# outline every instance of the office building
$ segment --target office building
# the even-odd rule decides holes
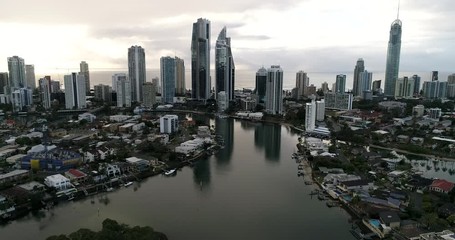
[[[273,65],[267,70],[266,91],[266,99],[265,110],[270,114],[274,115],[278,114],[282,114],[283,108],[283,99],[282,95],[283,89],[283,71],[279,65]]]
[[[432,71],[432,76],[431,81],[438,81],[439,80],[438,77],[438,71]]]
[[[324,121],[325,117],[325,101],[326,100],[322,99],[318,101],[316,101],[316,120],[319,121]]]
[[[0,72],[0,94],[7,94],[9,86],[9,84],[8,73],[6,72]]]
[[[266,97],[266,93],[267,73],[267,69],[266,69],[263,67],[262,67],[256,72],[255,87],[254,93],[256,94],[257,98],[256,100],[257,104],[264,106],[265,106]]]
[[[9,79],[9,88],[22,88],[26,87],[25,66],[24,59],[21,58],[17,56],[12,56],[14,57],[8,57],[7,59],[8,63]],[[8,92],[12,91],[8,88]]]
[[[32,101],[33,101],[32,97],[32,93],[33,91],[29,88],[14,88],[14,89],[11,94],[11,102],[13,106],[13,112],[28,111],[23,107],[27,107],[32,105]]]
[[[372,87],[372,91],[375,93],[380,93],[381,91],[381,80],[377,80],[373,81]]]
[[[192,38],[191,46],[192,64],[191,71],[192,69],[192,98],[198,100],[205,101],[210,98],[211,85],[210,68],[210,38],[211,34],[210,29],[210,21],[206,19],[199,18],[197,22],[193,23]]]
[[[25,65],[26,83],[26,87],[33,89],[37,88],[36,87],[36,79],[35,74],[34,65]]]
[[[363,92],[358,90],[361,89],[358,87],[359,83],[359,74],[365,70],[364,60],[361,58],[359,58],[356,63],[354,71],[353,84],[353,92],[354,96],[360,96],[362,93]]]
[[[131,87],[131,102],[142,102],[142,93],[141,89],[142,85],[146,82],[146,71],[145,54],[145,50],[140,46],[131,46],[128,50],[128,72],[129,80]]]
[[[61,91],[60,86],[60,81],[57,81],[51,80],[51,93],[57,93]],[[49,77],[50,79],[50,76]]]
[[[307,73],[303,71],[300,71],[296,73],[296,84],[295,84],[297,91],[297,99],[303,99],[304,96],[309,96],[305,94],[306,87],[307,88],[309,85],[309,79]]]
[[[326,109],[345,110],[352,110],[352,107],[353,95],[349,93],[335,93],[331,92],[333,93],[327,93],[325,96],[325,107]]]
[[[316,85],[315,87],[312,83],[310,86],[305,87],[304,96],[309,97],[312,95],[316,95],[316,90],[317,92]]]
[[[417,75],[414,75],[410,78],[413,79],[414,83],[414,95],[416,96],[420,95],[420,89],[421,81],[421,77]]]
[[[157,93],[161,94],[162,93],[160,83],[160,81],[158,77],[153,77],[152,79],[152,83],[153,83],[156,89],[156,93]]]
[[[126,74],[122,73],[117,73],[119,74],[114,74],[112,78],[115,86],[116,92],[117,107],[131,107],[132,99],[133,98],[132,93],[133,95],[132,89],[132,85]]]
[[[226,27],[224,27],[219,34],[218,38],[216,42],[215,58],[216,92],[216,98],[218,98],[218,92],[225,92],[227,102],[234,100],[235,70],[235,66],[233,57],[231,49],[231,38],[226,36]]]
[[[52,91],[51,86],[52,88],[51,81],[51,77],[49,76],[45,76],[45,77],[40,79],[39,81],[42,99],[42,104],[45,109],[50,109],[51,107],[51,95]]]
[[[305,104],[306,108],[305,107],[306,112],[305,119],[305,130],[308,132],[310,132],[314,130],[315,129],[316,113],[316,104],[314,100],[313,100],[309,103],[307,103]]]
[[[413,116],[418,117],[416,118],[423,117],[425,109],[426,108],[422,105],[417,105],[413,107]]]
[[[402,27],[402,23],[398,18],[392,22],[390,32],[388,46],[387,57],[386,61],[385,84],[384,94],[390,97],[394,95],[395,91],[396,81],[398,77],[400,60],[401,43]]]
[[[108,85],[100,84],[94,86],[94,97],[99,100],[101,100],[105,103],[109,103],[108,104],[112,102],[112,87]]]
[[[366,69],[358,74],[358,83],[356,92],[358,95],[356,96],[363,96],[364,91],[371,91],[372,77],[372,73],[367,71]]]
[[[415,88],[415,83],[413,78],[409,78],[405,76],[406,77],[400,78],[398,78],[396,82],[394,98],[409,98],[413,97]]]
[[[148,108],[152,108],[156,102],[156,84],[150,82],[146,82],[143,86],[143,105]]]
[[[455,84],[455,73],[453,74],[451,74],[449,75],[447,80],[448,84]]]
[[[88,62],[87,64],[85,61],[81,61],[80,66],[80,70],[79,74],[83,75],[85,79],[85,86],[87,96],[89,93],[90,95],[90,78]]]
[[[66,109],[81,109],[86,108],[86,83],[84,75],[75,73],[70,74],[72,75],[65,75],[64,77],[65,95],[65,105]]]
[[[321,88],[322,92],[325,93],[329,91],[328,83],[327,82],[323,82],[325,83],[322,83]]]
[[[184,96],[186,95],[185,76],[185,69],[184,60],[177,57],[175,57],[176,73],[176,84],[175,95],[178,96]]]
[[[439,120],[442,115],[442,112],[440,108],[430,108],[429,110],[428,108],[429,116],[430,118],[435,120]]]
[[[169,56],[166,57],[161,57],[160,62],[160,72],[162,91],[161,98],[161,102],[164,103],[173,103],[174,97],[175,97],[176,81],[176,59]]]
[[[175,132],[178,131],[179,126],[178,125],[178,116],[176,115],[166,115],[161,117],[160,118],[160,133],[165,133],[170,134]]]
[[[424,97],[428,99],[442,99],[446,98],[446,97],[448,86],[447,82],[435,81],[425,81],[423,84],[423,89],[422,87]]]
[[[346,79],[346,75],[342,74],[338,74],[336,77],[335,87],[335,91],[333,92],[340,93],[345,93]]]

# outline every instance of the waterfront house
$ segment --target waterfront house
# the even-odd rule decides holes
[[[339,183],[337,187],[341,190],[345,192],[356,190],[370,190],[374,188],[374,186],[373,182],[369,182],[368,180],[360,179],[357,180],[345,181]]]
[[[121,171],[118,165],[108,164],[107,163],[105,170],[106,168],[106,173],[108,177],[116,177],[121,175]]]
[[[15,208],[13,204],[7,200],[5,196],[0,195],[0,218],[7,217],[12,214],[15,210]]]
[[[69,179],[64,176],[60,174],[54,174],[56,175],[47,176],[44,181],[44,184],[48,187],[54,188],[58,190],[64,190],[73,187]]]
[[[341,182],[348,181],[360,180],[361,179],[360,176],[347,174],[345,173],[340,173],[338,174],[327,174],[324,178],[324,182],[327,183],[332,184],[336,186],[337,185]]]
[[[135,157],[128,157],[130,158],[126,158],[126,162],[133,167],[133,170],[136,171],[142,172],[148,170],[150,166],[150,162],[147,160],[142,159]]]
[[[381,222],[382,222],[387,226],[393,228],[399,228],[401,220],[397,213],[393,211],[383,211],[385,212],[380,212],[379,215]]]
[[[453,190],[454,185],[455,187],[454,183],[447,181],[443,179],[437,179],[432,182],[433,183],[429,186],[429,190],[432,191],[443,193],[447,194],[448,193]]]
[[[79,170],[75,169],[69,169],[66,173],[65,171],[65,176],[71,180],[69,181],[77,182],[81,183],[87,180],[87,174]]]
[[[27,183],[19,185],[17,186],[25,190],[31,194],[42,192],[46,191],[45,190],[45,185],[44,185],[40,183],[35,181],[32,181]]]

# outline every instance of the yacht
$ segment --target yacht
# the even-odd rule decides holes
[[[133,184],[134,183],[130,181],[130,182],[125,183],[124,186],[125,187],[127,187]]]
[[[167,171],[166,171],[163,173],[167,176],[171,175],[176,172],[176,169],[172,169]]]

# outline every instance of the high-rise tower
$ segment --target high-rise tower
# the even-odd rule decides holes
[[[265,106],[266,96],[266,91],[267,73],[267,69],[266,69],[263,67],[261,67],[256,73],[255,87],[255,91],[254,91],[257,96],[257,104],[264,106]]]
[[[384,94],[387,96],[394,96],[395,90],[396,81],[398,77],[399,69],[400,57],[401,45],[402,27],[402,23],[399,19],[399,15],[397,15],[397,19],[392,22],[391,26],[389,39],[388,46],[386,67],[385,78],[385,85]]]
[[[274,115],[278,114],[282,114],[283,108],[283,99],[282,95],[283,89],[283,71],[279,65],[272,65],[268,70],[267,74],[266,87],[266,108],[265,108],[267,112]]]
[[[17,56],[12,56],[14,57],[8,57],[7,59],[8,63],[9,77],[9,87],[12,88],[21,88],[26,87],[25,68],[25,66],[24,59]],[[12,89],[8,89],[9,92]]]
[[[359,74],[365,70],[364,60],[361,58],[360,57],[357,61],[354,71],[353,85],[353,89],[352,90],[354,96],[358,96],[362,94],[361,92],[358,92],[359,86],[358,88],[359,82]]]
[[[144,84],[146,80],[145,53],[144,49],[140,46],[133,46],[128,49],[128,66],[129,80],[131,84],[131,89],[132,93],[131,98],[132,101],[141,102],[143,97],[142,96],[142,92],[141,88],[143,84]]]
[[[169,56],[165,57],[161,57],[160,62],[160,70],[161,78],[162,94],[161,101],[164,103],[173,103],[173,100],[175,96],[176,82],[176,59]]]
[[[218,38],[216,42],[215,62],[216,80],[216,96],[218,99],[218,93],[224,91],[226,95],[226,101],[228,102],[234,99],[235,70],[235,67],[231,49],[231,39],[226,36],[226,27],[224,27],[219,34]]]
[[[186,92],[185,81],[185,69],[184,60],[180,58],[176,57],[175,56],[176,72],[176,87],[175,85],[176,90],[175,91],[176,95],[181,96],[185,96]]]
[[[36,87],[36,81],[35,74],[34,65],[25,65],[26,83],[26,87],[33,89],[37,88]]]
[[[75,73],[71,73],[71,75],[64,75],[65,97],[65,103],[66,109],[71,109],[75,108],[78,109],[82,109],[86,107],[86,98],[85,79],[84,75]]]
[[[210,71],[210,21],[206,19],[199,18],[197,22],[193,23],[192,38],[191,46],[192,64],[192,98],[205,101],[210,97],[211,84]]]
[[[80,74],[84,75],[85,81],[86,94],[89,94],[90,92],[90,80],[89,67],[87,62],[83,61],[81,61],[80,66]]]

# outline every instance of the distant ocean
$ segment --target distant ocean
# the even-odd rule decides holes
[[[353,71],[347,72],[307,72],[310,84],[314,84],[319,89],[324,81],[329,84],[329,89],[331,89],[337,74],[346,74],[346,89],[352,89],[353,81]],[[255,80],[256,70],[236,70],[235,89],[244,89],[242,88],[254,89],[255,85]],[[98,84],[112,85],[112,75],[115,73],[127,73],[127,69],[123,71],[94,71],[90,72],[91,83],[91,87]],[[289,90],[295,87],[295,80],[296,72],[287,71],[284,68],[284,81],[283,88]],[[421,84],[425,81],[430,81],[432,72],[401,72],[398,76],[407,76],[409,77],[415,74],[419,75],[421,78]],[[159,69],[147,70],[146,77],[146,82],[151,82],[153,77],[159,77],[160,75]],[[382,89],[384,86],[384,80],[385,72],[373,72],[373,80],[382,80],[381,85]],[[191,74],[190,70],[187,70],[185,75],[186,79],[186,88],[191,89]],[[57,73],[51,75],[53,80],[60,80],[63,86],[63,75],[68,73]],[[453,73],[447,72],[439,72],[439,80],[443,81],[447,81],[448,75]],[[212,70],[212,89],[215,85],[215,74]]]

